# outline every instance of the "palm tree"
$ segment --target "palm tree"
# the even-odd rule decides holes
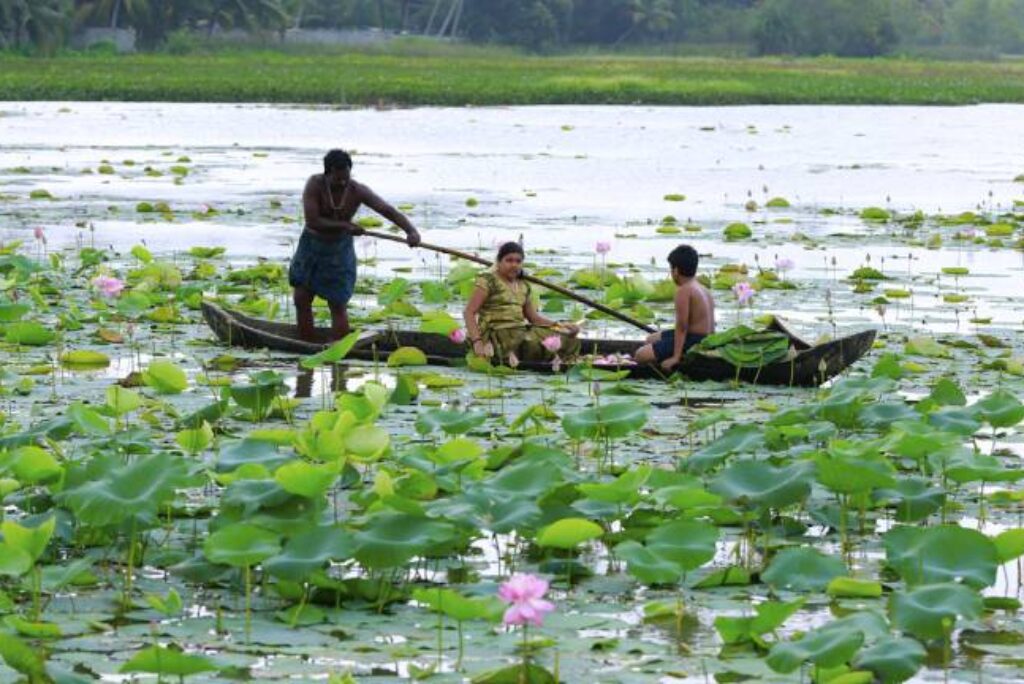
[[[214,0],[207,15],[208,25],[210,33],[216,25],[228,27],[240,26],[252,31],[283,28],[288,24],[289,16],[280,0]]]
[[[65,37],[70,9],[69,0],[0,0],[0,48],[10,48],[19,49],[31,47],[48,52],[59,46]]]
[[[630,0],[629,9],[631,20],[631,26],[615,41],[616,45],[622,42],[635,31],[639,30],[643,33],[653,34],[657,35],[670,29],[676,19],[669,0]]]

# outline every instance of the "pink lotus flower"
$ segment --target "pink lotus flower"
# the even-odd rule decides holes
[[[555,606],[542,598],[549,588],[548,580],[529,574],[516,574],[500,586],[498,593],[499,599],[511,605],[504,614],[503,621],[504,625],[526,625],[541,626],[545,615],[554,610]]]
[[[102,296],[109,298],[117,297],[125,287],[125,283],[118,278],[104,275],[100,275],[93,279],[92,283]]]
[[[448,336],[451,341],[457,344],[461,344],[465,342],[467,336],[465,330],[461,328],[456,328]]]
[[[598,241],[595,247],[595,251],[599,254],[605,254],[610,251],[612,246],[610,241]]]
[[[512,369],[516,369],[519,364],[519,360],[514,352],[509,352],[508,359],[509,365]]]
[[[740,305],[744,305],[748,303],[750,299],[754,296],[755,291],[748,281],[743,281],[734,285],[732,289]]]
[[[46,242],[46,237],[44,231],[42,227],[37,226],[34,230],[34,236],[35,240],[41,242],[45,244]]]
[[[562,340],[560,336],[556,335],[550,335],[542,340],[542,345],[548,352],[555,353],[561,349],[562,345]]]
[[[780,272],[785,272],[793,269],[795,265],[792,259],[786,258],[784,257],[776,259],[775,266],[776,270]]]

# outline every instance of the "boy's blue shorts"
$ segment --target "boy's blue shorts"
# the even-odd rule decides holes
[[[653,348],[656,358],[659,362],[663,361],[671,357],[673,353],[675,344],[674,342],[675,330],[663,330],[659,341],[653,344]],[[705,334],[691,333],[687,333],[684,345],[683,353],[685,354],[689,349],[703,340],[706,336]]]

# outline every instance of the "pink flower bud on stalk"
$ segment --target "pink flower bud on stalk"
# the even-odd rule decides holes
[[[793,269],[795,265],[792,259],[787,258],[783,257],[776,260],[775,264],[776,268],[779,272],[785,272]]]
[[[44,231],[42,227],[37,226],[34,230],[34,236],[35,240],[39,241],[45,244],[46,242],[46,237]]]
[[[562,343],[561,337],[557,335],[550,335],[542,340],[542,345],[548,352],[555,353],[561,349]]]
[[[748,303],[750,299],[754,296],[755,291],[748,281],[743,281],[734,285],[732,289],[740,305],[744,305]]]
[[[596,244],[595,249],[596,253],[604,255],[610,252],[612,246],[610,241],[599,241]]]
[[[466,338],[466,331],[461,328],[457,328],[449,334],[449,339],[453,342],[457,344],[461,344],[465,342]]]
[[[509,365],[512,369],[516,369],[519,364],[519,360],[514,352],[509,352],[508,359]]]
[[[520,626],[525,625],[541,626],[546,614],[553,611],[555,607],[552,603],[542,599],[549,587],[548,581],[539,577],[529,574],[517,574],[501,585],[498,592],[499,598],[504,602],[510,604],[503,617],[503,624]]]

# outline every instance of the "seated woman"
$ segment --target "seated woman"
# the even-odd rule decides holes
[[[496,357],[499,363],[516,366],[519,361],[554,361],[556,357],[565,361],[579,352],[578,326],[558,323],[539,314],[532,303],[530,286],[522,277],[523,249],[517,242],[507,242],[499,248],[495,267],[478,275],[473,292],[464,311],[466,329],[474,354],[487,358]]]

